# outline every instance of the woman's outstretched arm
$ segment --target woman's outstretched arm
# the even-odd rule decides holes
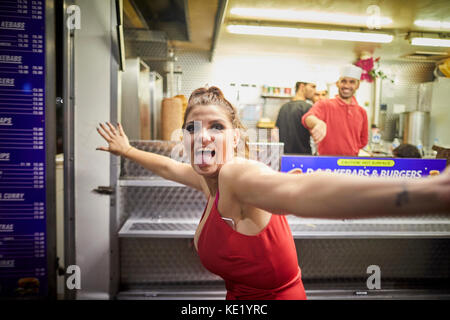
[[[129,144],[129,141],[121,125],[117,124],[117,128],[108,122],[105,124],[100,124],[100,128],[97,128],[98,133],[103,137],[108,144],[108,147],[98,147],[97,150],[106,151],[116,155],[125,157],[140,164],[145,168],[166,179],[174,181],[191,187],[204,192],[201,182],[201,177],[194,171],[190,165],[176,161],[168,157],[140,150],[133,147]]]
[[[220,175],[221,183],[225,185],[238,201],[275,213],[286,214],[292,214],[302,217],[337,219],[345,219],[368,218],[382,216],[403,216],[441,212],[450,214],[450,168],[438,177],[425,178],[418,180],[403,180],[336,175],[323,173],[301,174],[289,174],[276,172],[246,160],[236,160],[223,166]]]

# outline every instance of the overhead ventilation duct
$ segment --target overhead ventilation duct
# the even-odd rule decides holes
[[[190,41],[190,39],[187,12],[188,12],[187,1],[181,0],[129,0],[138,13],[142,21],[142,18],[148,29],[156,31],[161,31],[167,34],[168,40]]]
[[[127,57],[139,57],[145,61],[148,62],[152,61],[157,62],[162,62],[167,61],[168,57],[168,40],[166,35],[164,32],[141,29],[125,29],[125,36],[127,47]]]

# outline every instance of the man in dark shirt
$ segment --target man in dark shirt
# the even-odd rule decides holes
[[[301,121],[302,117],[312,106],[311,102],[314,96],[316,85],[311,82],[296,82],[296,94],[292,101],[285,104],[281,107],[277,118],[276,125],[279,129],[279,140],[284,143],[284,154],[307,154],[311,155],[310,132],[302,125]]]

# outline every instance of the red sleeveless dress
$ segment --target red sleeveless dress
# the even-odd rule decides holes
[[[210,213],[203,227],[197,243],[199,257],[205,268],[224,279],[227,291],[226,299],[231,300],[294,300],[307,299],[301,278],[301,271],[298,264],[296,249],[292,234],[285,216],[273,214],[268,224],[259,234],[251,236],[242,234],[234,230],[222,219],[217,207],[218,206],[219,192],[217,191],[216,197]]]

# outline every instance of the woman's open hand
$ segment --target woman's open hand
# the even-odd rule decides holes
[[[96,150],[106,151],[111,153],[115,155],[121,156],[127,153],[131,148],[128,138],[125,134],[122,127],[118,122],[117,128],[107,121],[105,125],[101,123],[99,124],[101,128],[97,128],[98,133],[105,139],[108,144],[108,147],[97,147]]]

